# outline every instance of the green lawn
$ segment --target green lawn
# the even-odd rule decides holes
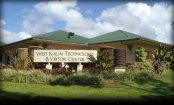
[[[13,99],[17,100],[24,99],[45,99],[43,98],[49,99],[74,100],[78,99],[79,100],[103,100],[101,101],[108,100],[120,100],[137,101],[141,100],[144,101],[156,99],[161,98],[169,98],[174,97],[174,88],[173,84],[174,80],[174,72],[172,71],[168,71],[165,76],[165,79],[161,80],[152,81],[144,82],[118,82],[114,83],[106,84],[99,88],[87,86],[75,86],[77,85],[69,86],[61,86],[55,85],[57,86],[38,84],[17,83],[9,82],[1,82],[1,93],[0,95],[1,99]]]

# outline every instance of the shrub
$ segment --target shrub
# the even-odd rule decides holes
[[[97,59],[95,58],[91,55],[90,54],[88,59],[96,64],[96,67],[100,69],[100,71],[102,71],[107,70],[113,66],[112,59],[110,59],[110,56],[108,52],[102,52],[98,53]]]
[[[170,62],[166,61],[161,61],[159,64],[159,72],[158,72],[160,75],[167,70],[170,70]],[[157,70],[157,68],[158,64],[159,63],[155,62],[154,65],[156,72]]]
[[[109,80],[114,79],[115,74],[116,75],[115,71],[111,69],[112,70],[108,70],[102,71],[102,74],[101,75],[103,79]]]
[[[45,73],[50,73],[51,70],[48,69],[44,67],[45,68],[41,68],[40,70]]]
[[[53,85],[58,85],[56,84],[65,85],[87,85],[100,86],[102,81],[101,80],[98,76],[87,74],[81,73],[83,74],[78,74],[66,76],[64,75],[58,76],[60,77],[56,80],[50,83]]]
[[[107,80],[109,80],[114,79],[115,75],[114,73],[109,73],[111,74],[108,73],[106,74],[102,74],[102,77]]]
[[[164,62],[161,62],[160,69],[163,70],[169,70],[170,68],[170,62],[166,61],[162,61]]]
[[[100,76],[106,80],[122,81],[141,81],[152,80],[157,79],[157,74],[155,72],[147,70],[127,70],[126,72],[122,72],[110,73],[103,74]]]
[[[146,70],[141,71],[135,70],[137,71],[128,71],[124,73],[119,74],[117,77],[117,78],[114,79],[119,79],[125,81],[143,81],[152,80],[156,79],[156,76],[154,72],[152,71],[144,71]]]
[[[136,72],[132,71],[127,71],[123,73],[118,73],[117,76],[119,77],[115,78],[113,79],[119,79],[123,81],[134,81],[135,79]]]
[[[151,59],[147,59],[149,60],[145,60],[144,62],[135,62],[134,64],[130,65],[127,67],[127,71],[129,71],[132,70],[130,71],[135,70],[143,70],[148,71],[146,70],[153,71],[154,71],[153,63]]]
[[[65,67],[58,67],[53,69],[53,73],[60,74],[65,73]]]
[[[49,82],[54,80],[55,76],[54,78],[51,74],[46,74],[40,71],[40,70],[24,71],[18,71],[9,69],[5,69],[3,70],[2,71],[2,77],[1,75],[0,80],[9,81],[23,83],[41,83],[45,84],[49,83]]]
[[[98,85],[96,86],[100,85],[100,78],[96,76],[87,74],[80,74],[82,75],[76,74],[78,75],[71,75],[69,76],[69,80],[70,80],[72,84],[81,85]]]
[[[30,57],[29,57],[25,59],[17,58],[15,58],[11,61],[13,62],[10,62],[12,65],[14,69],[19,70],[20,69],[21,70],[25,70],[31,68],[29,69],[34,69],[34,66]]]
[[[14,74],[14,70],[8,69],[4,69],[0,71],[2,72],[1,73],[0,80],[6,80],[6,81],[10,80],[10,77]]]
[[[140,71],[138,72],[137,72],[134,79],[138,81],[142,81],[153,80],[157,79],[157,74],[156,76],[155,72],[151,71]]]
[[[170,64],[174,61],[173,53],[174,55],[173,51],[170,50],[172,49],[170,49],[165,46],[160,44],[159,48],[154,50],[153,55],[154,60],[155,64],[154,62],[155,71],[159,74],[161,75],[163,72],[164,71],[170,69],[171,64],[170,66]]]
[[[56,67],[58,68],[53,68],[52,72],[51,70],[52,74],[56,75],[59,74],[63,74],[68,75],[72,74],[72,69],[70,68],[66,69],[65,67]]]
[[[91,67],[90,70],[90,72],[96,74],[94,73],[99,73],[100,71],[101,70],[97,67]]]

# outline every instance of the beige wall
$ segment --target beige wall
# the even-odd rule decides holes
[[[30,46],[34,45],[43,46],[41,45],[46,44],[48,45],[46,49],[52,50],[55,49],[60,50],[58,49],[63,50],[97,50],[99,52],[101,47],[106,48],[111,48],[113,49],[111,52],[112,57],[113,55],[113,51],[115,49],[125,49],[126,51],[126,62],[131,62],[129,63],[135,62],[135,51],[139,46],[143,47],[148,50],[148,51],[152,53],[154,49],[156,49],[158,47],[157,44],[153,44],[152,42],[138,41],[139,40],[135,41],[127,41],[123,43],[119,42],[107,43],[91,45],[85,45],[75,44],[71,44],[60,42],[53,42],[55,43],[46,41],[45,42],[33,41],[29,43],[29,41],[26,45],[26,42],[24,45],[20,45],[18,44],[13,46],[12,44],[10,47],[7,47],[8,51],[9,50],[13,48],[13,50],[17,49],[18,48],[28,48]],[[128,45],[130,44],[133,45],[132,50],[130,51],[127,46]]]
[[[148,51],[150,52],[148,53],[152,54],[155,49],[157,49],[157,46],[152,44],[149,44],[141,42],[136,42],[133,44],[132,51],[129,51],[128,47],[127,50],[126,54],[127,58],[127,62],[129,63],[131,63],[135,62],[135,51],[138,47],[142,47],[146,49]]]
[[[125,49],[126,51],[126,61],[127,63],[131,63],[135,62],[135,50],[139,47],[143,47],[148,51],[151,53],[154,52],[152,51],[158,47],[159,46],[152,44],[154,43],[150,43],[141,41],[129,41],[131,42],[123,43],[116,42],[114,43],[98,44],[94,45],[90,45],[91,49],[97,50],[100,51],[100,48],[103,47],[107,48],[108,46],[108,48],[119,49]],[[132,48],[131,52],[127,46],[128,44],[133,45]],[[113,52],[112,55],[113,57]]]

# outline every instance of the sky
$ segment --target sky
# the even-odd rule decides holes
[[[12,0],[4,1],[6,0],[0,2],[1,7],[0,24],[1,37],[1,41],[5,43],[10,43],[25,39],[34,36],[50,32],[60,30],[64,30],[70,32],[74,32],[75,34],[89,38],[97,36],[118,30],[123,30],[162,42],[170,44],[174,44],[173,40],[174,38],[173,30],[174,26],[174,16],[173,18],[174,5],[172,2],[168,1],[163,2],[162,0],[158,1],[159,0],[147,1],[131,1],[125,0],[127,1],[101,0],[94,0],[96,1],[88,0],[73,0],[45,1],[47,0],[41,1],[36,0],[28,1],[23,0],[18,1]]]

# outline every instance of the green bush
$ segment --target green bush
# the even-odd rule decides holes
[[[115,75],[115,73],[109,73],[105,74],[102,74],[102,77],[107,80],[111,80],[114,79]]]
[[[83,74],[77,74],[65,76],[65,75],[58,76],[60,77],[56,80],[50,83],[53,85],[58,85],[56,84],[65,85],[87,85],[100,86],[102,81],[101,82],[101,78],[97,77],[99,76],[89,74],[81,73]]]
[[[153,80],[157,79],[157,74],[155,72],[151,71],[141,71],[137,72],[134,79],[138,81],[142,81]]]
[[[120,79],[120,80],[125,81],[134,81],[135,79],[136,72],[132,71],[127,71],[123,73],[121,73],[118,75]]]
[[[53,80],[55,77],[54,77],[50,74],[46,74],[42,72],[39,70],[23,71],[18,71],[9,69],[5,69],[1,71],[1,75],[2,74],[0,78],[0,80],[9,81],[23,83],[41,83],[46,84]]]
[[[14,69],[19,70],[19,69],[22,70],[30,69],[34,69],[34,64],[33,66],[32,59],[29,57],[25,59],[17,58],[13,59],[10,63],[11,63]]]
[[[100,71],[108,70],[108,69],[112,68],[113,65],[112,60],[111,58],[110,60],[110,56],[108,52],[99,52],[96,60],[96,58],[93,57],[95,56],[89,55],[89,58],[88,59],[96,64],[96,67],[99,68]]]
[[[135,70],[139,70],[148,71],[146,70],[150,71],[154,71],[153,62],[151,59],[147,59],[149,60],[146,60],[142,62],[136,62],[131,65],[130,64],[127,68],[128,71],[132,70],[131,71]]]
[[[173,55],[174,53],[172,53],[171,49],[164,45],[160,45],[159,48],[154,50],[153,55],[154,61],[154,65],[156,73],[161,75],[164,71],[169,70],[172,65],[171,65],[174,60],[174,56]]]
[[[115,72],[117,73],[111,72],[106,72],[101,74],[97,74],[95,75],[88,72],[84,72],[68,75],[62,74],[56,75],[48,74],[44,73],[39,70],[23,71],[19,71],[8,69],[3,69],[1,72],[2,76],[1,74],[0,80],[16,82],[23,83],[36,83],[43,84],[62,85],[86,85],[97,86],[101,86],[103,83],[103,78],[104,80],[121,81],[143,81],[157,79],[157,75],[155,72],[148,70],[128,70],[125,72]]]
[[[125,72],[120,72],[112,73],[102,74],[101,77],[106,80],[123,81],[139,81],[152,80],[157,78],[157,74],[155,72],[147,70],[128,70]]]
[[[160,75],[164,72],[171,69],[170,68],[171,63],[167,61],[161,61],[159,64],[159,72],[158,72]],[[157,70],[158,62],[157,64],[157,60],[154,64],[154,66],[157,68],[154,70]]]
[[[4,69],[0,71],[2,72],[1,73],[0,80],[4,80],[9,81],[10,80],[12,75],[13,75],[15,71],[10,69]]]

